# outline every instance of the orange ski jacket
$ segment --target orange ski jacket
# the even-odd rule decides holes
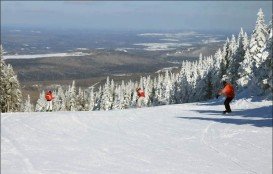
[[[53,93],[47,92],[45,95],[46,100],[49,101],[53,100],[54,98],[52,94]]]
[[[235,92],[233,86],[229,83],[227,83],[224,88],[220,91],[220,94],[222,94],[226,96],[227,97],[234,98],[235,94]]]

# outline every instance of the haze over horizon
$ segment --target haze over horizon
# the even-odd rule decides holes
[[[255,24],[259,8],[263,9],[265,15],[266,23],[270,20],[272,12],[272,1],[233,1],[229,2],[225,1],[205,1],[201,2],[193,1],[174,1],[170,2],[162,1],[101,1],[37,1],[14,1],[10,2],[6,1],[1,1],[1,26],[34,27],[53,29],[90,29],[113,30],[208,30],[212,31],[216,30],[237,31],[242,27],[246,30],[252,30]]]

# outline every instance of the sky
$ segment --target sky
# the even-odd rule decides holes
[[[216,30],[237,31],[242,27],[246,30],[253,30],[259,8],[262,8],[265,14],[266,23],[271,18],[272,10],[272,1],[180,1],[1,1],[1,26],[36,27],[48,28],[77,29],[98,29],[121,30],[209,30],[213,31]]]

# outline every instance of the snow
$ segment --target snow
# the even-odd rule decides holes
[[[40,34],[41,32],[42,31],[38,31],[32,30],[29,32],[34,33]]]
[[[163,41],[175,42],[179,42],[179,40],[177,39],[159,39]]]
[[[125,73],[127,74],[111,74],[114,76],[120,76],[118,77],[127,76],[131,76],[133,74],[129,73]]]
[[[145,37],[160,37],[164,36],[162,37],[173,38],[177,38],[185,36],[188,36],[199,35],[199,33],[192,31],[188,32],[184,32],[174,33],[146,33],[138,34],[138,36]]]
[[[14,30],[10,30],[10,32],[21,32],[21,30],[16,29]]]
[[[200,103],[193,103],[146,108],[108,111],[78,112],[27,113],[14,113],[2,114],[1,119],[1,172],[5,174],[82,174],[90,173],[103,174],[109,173],[115,174],[136,174],[145,173],[164,174],[169,173],[174,174],[181,173],[194,174],[198,173],[207,174],[215,173],[228,174],[240,174],[253,173],[272,174],[272,101],[252,101],[248,99],[240,99],[233,102],[230,107],[235,111],[227,115],[222,115],[223,106],[222,101],[212,101]]]
[[[202,40],[202,43],[206,44],[211,43],[215,43],[222,42],[225,40],[220,40],[216,38],[208,38],[210,39]]]
[[[145,47],[144,50],[149,51],[161,51],[172,50],[178,47],[183,46],[191,46],[191,44],[187,43],[179,43],[181,44],[175,43],[138,43],[133,45],[139,46],[143,46]]]
[[[91,55],[91,53],[75,52],[71,52],[69,53],[58,53],[44,54],[40,54],[24,55],[4,55],[3,58],[6,59],[30,59],[37,58],[54,57],[63,57],[80,56],[84,56]]]
[[[90,50],[87,48],[76,48],[76,50],[85,51]]]
[[[128,51],[126,49],[118,48],[114,50],[116,51],[123,52],[127,53]]]
[[[167,71],[171,71],[171,70],[179,68],[178,66],[173,66],[175,67],[167,67],[159,70],[154,73],[159,73]],[[178,63],[176,62],[174,62],[174,63]],[[181,64],[180,62],[179,64]],[[172,63],[173,63],[173,62],[172,62]]]

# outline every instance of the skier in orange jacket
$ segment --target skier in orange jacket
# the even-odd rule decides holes
[[[222,95],[226,96],[226,100],[224,101],[225,109],[227,110],[223,111],[223,115],[224,114],[232,112],[230,107],[230,103],[233,99],[235,96],[235,94],[233,86],[229,83],[228,83],[225,81],[223,81],[223,87],[225,87],[221,90],[219,92],[217,96],[217,98],[221,95]]]
[[[53,96],[52,91],[48,91],[45,95],[45,99],[47,100],[47,104],[46,111],[50,111],[51,113],[52,109],[52,100],[56,97]]]
[[[137,107],[140,107],[144,105],[144,101],[145,95],[144,89],[143,91],[142,89],[138,87],[137,89],[136,87],[137,97],[138,97],[137,100]]]

